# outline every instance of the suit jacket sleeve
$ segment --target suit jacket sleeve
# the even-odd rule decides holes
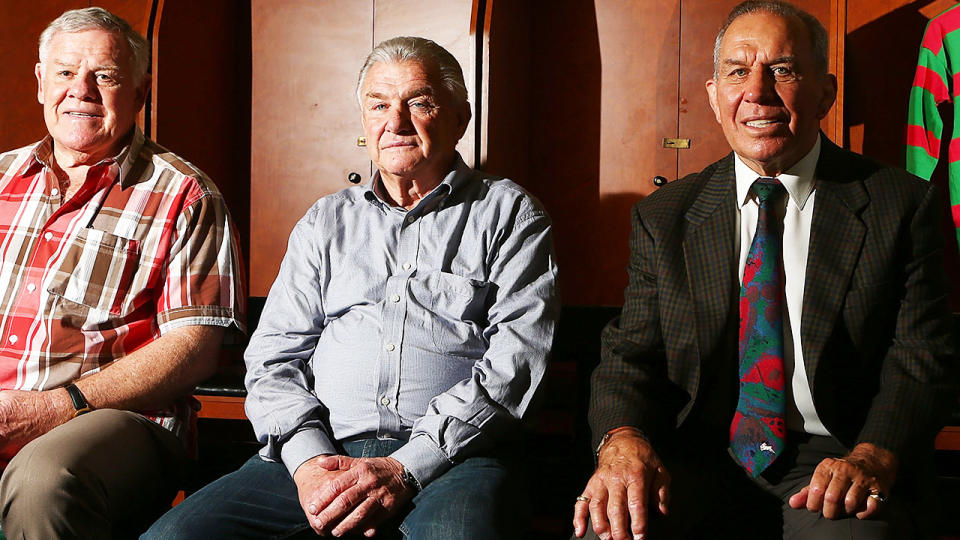
[[[667,374],[667,362],[661,325],[661,300],[658,285],[658,240],[643,217],[643,210],[651,201],[648,197],[633,208],[628,271],[629,279],[622,314],[610,322],[604,330],[601,339],[601,361],[592,376],[590,418],[595,447],[605,432],[620,426],[631,426],[639,429],[654,443],[674,427],[677,414],[688,398],[687,394],[670,380]]]
[[[935,186],[928,185],[916,211],[901,228],[907,238],[901,245],[904,258],[902,286],[892,339],[882,359],[878,389],[870,405],[857,441],[874,443],[904,457],[911,449],[929,448],[929,443],[942,426],[946,416],[957,403],[957,366],[947,301],[947,287],[942,262],[943,239],[940,230],[939,200]],[[847,294],[847,316],[854,316],[849,311],[854,307],[853,296],[860,291],[854,290]],[[898,286],[892,286],[886,290],[874,290],[872,294],[881,295],[894,294]],[[887,336],[875,336],[882,341]]]

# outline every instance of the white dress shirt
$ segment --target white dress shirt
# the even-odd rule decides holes
[[[777,211],[783,214],[783,260],[787,309],[783,319],[784,341],[784,360],[787,379],[790,383],[787,387],[786,422],[788,429],[819,435],[830,435],[817,414],[803,364],[800,329],[805,277],[816,190],[814,175],[820,151],[821,143],[819,138],[808,154],[777,178],[785,187],[789,197],[781,200]],[[739,278],[742,285],[744,267],[756,229],[758,216],[758,204],[755,197],[750,191],[750,186],[760,175],[749,167],[735,154],[735,166],[738,209],[739,267]]]

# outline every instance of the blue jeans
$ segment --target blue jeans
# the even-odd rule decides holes
[[[255,455],[237,471],[221,478],[188,497],[158,520],[141,538],[164,540],[177,539],[316,538],[299,503],[296,485],[283,464],[267,462]],[[523,482],[516,479],[501,460],[488,457],[471,457],[453,467],[429,484],[415,497],[410,505],[378,528],[377,539],[404,538],[427,540],[521,538],[524,531],[526,502],[523,496]],[[404,441],[368,439],[344,443],[346,454],[355,457],[385,457],[403,445]]]

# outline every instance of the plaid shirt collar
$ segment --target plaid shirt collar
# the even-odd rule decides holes
[[[125,189],[137,182],[136,175],[130,174],[140,154],[146,138],[139,127],[135,125],[130,132],[124,139],[129,140],[128,144],[124,145],[116,155],[103,159],[95,165],[120,163],[118,177],[122,187]],[[30,158],[26,161],[18,173],[19,176],[24,176],[32,173],[35,167],[43,167],[52,168],[54,160],[54,152],[52,135],[47,134],[35,147]],[[114,175],[107,175],[112,182]]]

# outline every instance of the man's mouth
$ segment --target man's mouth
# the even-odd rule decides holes
[[[777,119],[758,119],[756,120],[750,120],[744,123],[749,127],[758,128],[762,128],[770,126],[781,122]]]
[[[91,113],[77,112],[68,112],[64,115],[81,118],[100,118],[101,115]]]
[[[404,147],[410,147],[417,146],[412,142],[408,142],[399,141],[395,142],[392,142],[385,145],[380,148],[385,149]]]

